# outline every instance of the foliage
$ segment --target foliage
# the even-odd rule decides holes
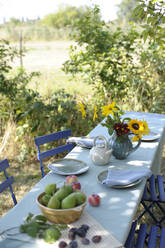
[[[163,45],[165,42],[165,31],[164,27],[165,21],[165,4],[164,0],[150,0],[146,1],[142,0],[138,0],[139,2],[138,6],[135,8],[132,14],[132,15],[137,17],[139,19],[143,20],[143,23],[145,23],[141,26],[145,29],[144,30],[142,34],[145,41],[149,37],[155,41],[155,42]]]
[[[94,125],[92,122],[84,128],[81,121],[78,117],[78,110],[76,109],[77,99],[72,95],[67,93],[62,89],[55,91],[49,96],[41,96],[38,92],[28,88],[28,84],[34,77],[40,75],[36,72],[28,73],[22,68],[19,68],[13,75],[12,70],[11,62],[17,54],[9,45],[7,42],[1,44],[1,53],[0,76],[0,100],[2,108],[0,110],[1,125],[3,126],[2,136],[3,135],[7,121],[11,119],[17,124],[17,134],[15,141],[20,147],[20,158],[26,159],[29,154],[33,155],[35,151],[34,146],[34,136],[45,135],[43,134],[54,132],[65,129],[71,128],[73,133],[79,135],[86,135]]]
[[[82,17],[87,13],[89,12],[89,7],[85,6],[75,7],[76,6],[66,5],[60,5],[57,12],[53,14],[54,13],[46,15],[40,22],[45,25],[49,27],[58,28],[65,27],[71,25],[72,22],[77,20]]]
[[[35,215],[35,216],[31,213],[29,213],[29,214],[24,222],[24,224],[20,225],[19,229],[21,233],[26,233],[30,236],[34,238],[40,238],[44,239],[44,241],[49,243],[53,243],[60,238],[61,234],[61,229],[67,228],[67,225],[57,224],[49,224],[47,219],[45,216],[41,215]]]
[[[117,6],[119,10],[117,11],[118,21],[122,22],[123,21],[129,22],[134,21],[136,22],[137,20],[138,19],[134,16],[132,14],[133,11],[137,5],[139,1],[140,0],[122,0],[120,4],[117,5]]]
[[[63,69],[66,73],[70,72],[74,75],[81,74],[85,81],[93,85],[96,92],[97,96],[102,98],[104,102],[109,102],[113,99],[121,103],[129,101],[129,104],[134,106],[135,110],[150,111],[155,111],[162,112],[163,100],[160,93],[164,82],[164,74],[162,70],[164,63],[164,56],[163,54],[164,48],[156,44],[151,43],[145,46],[140,39],[140,34],[132,24],[128,29],[127,32],[123,32],[120,28],[113,32],[106,24],[97,18],[99,11],[98,7],[95,7],[91,13],[84,18],[79,20],[74,26],[76,30],[73,37],[78,44],[70,47],[70,59],[64,63]],[[155,100],[153,105],[154,92],[161,107],[159,107]],[[148,51],[150,51],[149,56],[147,56]],[[153,76],[153,69],[155,73]]]

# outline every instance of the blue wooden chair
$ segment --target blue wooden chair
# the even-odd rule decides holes
[[[144,210],[140,215],[138,218],[139,219],[143,216],[148,213],[154,221],[156,225],[160,226],[161,228],[162,223],[165,219],[165,210],[162,205],[162,203],[165,203],[165,182],[163,178],[164,177],[160,175],[154,176],[156,175],[152,175],[147,181],[145,187],[143,195],[141,202],[144,208]],[[158,218],[155,214],[159,208],[160,212],[159,216]]]
[[[41,152],[41,146],[47,143],[64,139],[68,139],[71,135],[71,131],[69,128],[68,130],[60,131],[46,135],[37,137],[35,137],[35,143],[37,147],[38,155],[38,159],[40,162],[40,164],[41,174],[43,178],[45,175],[44,167],[43,165],[43,161],[41,161],[45,158],[47,158],[63,152],[67,152],[71,151],[74,147],[76,145],[72,144],[67,144],[61,145],[55,148],[47,150],[48,151]]]
[[[142,248],[146,247],[151,248],[155,248],[159,247],[160,248],[164,248],[165,246],[165,228],[161,228],[160,230],[159,226],[149,226],[146,224],[141,224],[140,227],[139,226],[137,231],[138,218],[132,224],[131,229],[129,233],[128,237],[124,246],[126,248]]]
[[[17,203],[17,201],[15,195],[13,191],[12,184],[14,182],[14,178],[12,176],[8,176],[7,170],[5,170],[9,167],[9,163],[7,159],[3,159],[5,160],[0,161],[0,173],[4,174],[5,178],[5,180],[0,183],[0,193],[1,193],[8,188],[9,188],[14,204],[15,206]]]

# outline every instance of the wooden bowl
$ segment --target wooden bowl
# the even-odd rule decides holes
[[[45,206],[41,203],[41,199],[44,195],[46,193],[42,192],[37,198],[37,203],[43,215],[51,222],[57,224],[68,224],[73,222],[79,219],[83,212],[86,205],[87,199],[86,195],[84,194],[86,198],[86,201],[82,204],[76,207],[67,209],[55,209],[49,208]]]

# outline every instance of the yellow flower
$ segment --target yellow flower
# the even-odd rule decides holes
[[[99,116],[97,115],[98,109],[97,111],[97,106],[95,104],[94,110],[93,121],[95,121],[95,119]]]
[[[102,107],[102,113],[104,116],[108,116],[110,114],[114,115],[114,111],[118,111],[117,107],[116,109],[115,107],[116,103],[114,102],[111,103],[113,104],[106,105]]]
[[[143,136],[147,134],[148,135],[149,135],[150,129],[149,130],[148,125],[146,121],[141,121],[141,129],[140,130]]]
[[[135,141],[139,141],[137,140],[141,139],[141,135],[135,135],[132,139],[133,143]]]
[[[80,101],[78,104],[78,110],[82,113],[82,117],[86,117],[86,112],[84,106]]]
[[[140,134],[140,130],[141,126],[142,125],[140,121],[136,120],[132,119],[134,120],[130,120],[128,124],[128,127],[130,130],[131,131],[135,134]]]

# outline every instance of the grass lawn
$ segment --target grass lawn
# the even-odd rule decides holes
[[[83,82],[78,77],[74,78],[69,74],[65,74],[62,70],[62,65],[65,61],[69,59],[69,46],[74,42],[66,41],[56,41],[54,42],[47,42],[29,43],[25,43],[26,52],[23,58],[23,65],[28,72],[37,71],[41,73],[40,77],[35,79],[30,83],[29,87],[33,88],[43,95],[50,95],[54,91],[58,89],[63,88],[69,93],[83,97],[88,96],[92,90],[91,86]],[[14,61],[14,66],[17,67],[20,65],[19,59]]]

